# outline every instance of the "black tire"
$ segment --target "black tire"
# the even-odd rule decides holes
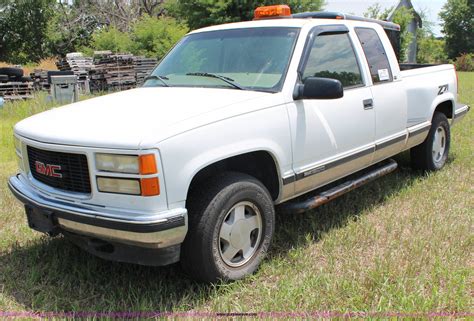
[[[228,281],[241,279],[255,272],[268,250],[270,246],[274,230],[275,213],[272,199],[267,189],[257,179],[245,174],[232,172],[228,172],[219,175],[194,188],[190,193],[188,204],[189,229],[181,250],[181,263],[184,270],[194,279],[205,282]],[[241,237],[248,232],[249,245],[254,244],[248,251],[249,255],[245,259],[241,249],[229,259],[223,256],[229,246],[233,249],[238,248],[239,244],[234,248],[233,244],[234,238],[230,236],[228,245],[221,235],[221,229],[224,225],[232,227],[229,235],[243,240],[247,237]],[[240,227],[239,223],[252,219],[257,222],[260,216],[260,227],[255,229]],[[245,208],[244,219],[238,220],[236,210],[232,211],[236,206]],[[233,214],[232,225],[227,223]]]
[[[1,67],[0,70],[0,74],[8,75],[8,76],[12,77],[16,77],[16,78],[24,76],[23,75],[23,70],[19,68],[7,67]]]
[[[448,157],[450,146],[450,126],[447,118],[443,113],[435,112],[433,116],[431,127],[427,137],[423,143],[414,147],[410,151],[412,168],[417,170],[432,171],[440,170],[446,163]],[[437,137],[441,137],[439,140],[444,147],[438,152],[437,146],[441,146],[438,143]]]
[[[9,81],[9,77],[8,75],[0,74],[0,82],[7,82]]]
[[[22,82],[31,82],[32,80],[33,79],[29,76],[22,76],[19,80]]]

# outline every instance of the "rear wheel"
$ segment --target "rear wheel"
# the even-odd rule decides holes
[[[421,144],[411,149],[411,161],[413,169],[417,169],[429,171],[433,171],[441,169],[445,164],[448,157],[450,145],[450,126],[447,118],[443,113],[435,112],[432,121],[432,125],[426,140]]]
[[[181,258],[182,267],[194,278],[206,282],[237,280],[255,272],[268,250],[273,235],[274,225],[274,211],[273,202],[267,189],[257,180],[249,175],[238,173],[225,173],[194,188],[188,201],[189,221],[189,230],[182,247]]]

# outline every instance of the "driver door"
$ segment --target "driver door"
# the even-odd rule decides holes
[[[289,110],[292,121],[293,153],[293,167],[295,174],[295,194],[301,194],[347,175],[370,165],[374,151],[375,127],[375,116],[370,88],[366,86],[365,78],[362,65],[355,50],[348,28],[340,25],[316,27],[309,37],[299,69],[300,80],[304,84],[305,79],[309,77],[331,78],[340,80],[344,88],[344,97],[336,99],[306,99],[296,100],[290,106]]]

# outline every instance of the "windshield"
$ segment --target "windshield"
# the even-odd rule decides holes
[[[158,65],[145,83],[144,87],[155,86],[215,87],[276,92],[280,91],[298,34],[298,28],[275,27],[264,28],[254,28],[223,30],[198,33],[189,35],[183,38]]]

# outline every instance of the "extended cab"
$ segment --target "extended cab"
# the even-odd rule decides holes
[[[54,236],[60,233],[88,251],[103,258],[149,265],[163,265],[181,261],[185,269],[195,278],[206,281],[239,279],[255,271],[270,246],[274,230],[276,204],[287,210],[300,211],[312,208],[396,168],[396,163],[388,158],[410,148],[413,166],[425,170],[439,170],[446,162],[450,145],[450,126],[459,121],[470,108],[457,102],[457,79],[453,65],[423,66],[399,66],[391,40],[397,25],[341,15],[334,17],[313,13],[291,16],[286,6],[257,8],[255,21],[214,26],[190,32],[165,56],[142,87],[87,100],[47,111],[19,122],[14,128],[15,142],[21,172],[9,180],[10,189],[25,206],[30,227]],[[296,197],[312,191],[318,192],[302,200]]]

